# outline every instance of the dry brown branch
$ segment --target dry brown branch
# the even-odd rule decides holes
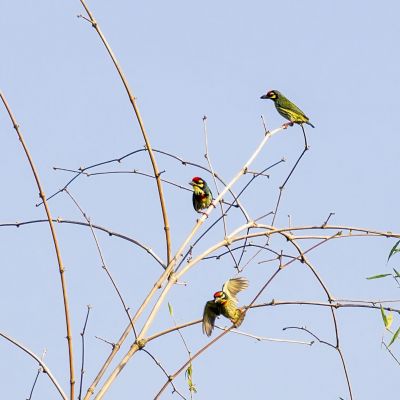
[[[145,129],[143,121],[135,98],[127,80],[118,61],[100,28],[92,13],[89,9],[84,0],[80,0],[81,3],[87,14],[89,21],[99,36],[112,60],[126,91],[140,127],[147,151],[148,151],[154,174],[156,180],[160,203],[164,225],[165,236],[167,251],[167,264],[169,264],[171,257],[171,245],[170,230],[167,211],[164,197],[162,184],[158,167],[150,142],[148,135]]]
[[[159,399],[161,395],[164,391],[170,382],[171,382],[187,368],[189,364],[215,343],[218,341],[228,333],[234,328],[234,325],[230,326],[232,327],[226,329],[222,333],[212,340],[206,345],[200,349],[186,362],[173,374],[169,376],[167,381],[159,391],[155,397],[154,396],[154,400],[155,400]]]
[[[305,258],[304,256],[330,239],[326,239],[303,252],[301,250],[298,257],[289,261],[285,264],[280,265],[279,267],[270,277],[258,292],[251,302],[250,305],[243,308],[243,312],[247,313],[252,307],[255,302],[263,292],[277,276],[279,272],[297,260],[304,262]],[[233,325],[228,328],[221,334],[205,346],[195,353],[195,355],[173,374],[160,390],[155,398],[157,400],[167,386],[169,382],[175,379],[189,364],[206,350],[213,344],[224,336],[224,334],[230,332],[235,326]],[[351,388],[342,352],[340,350],[338,343],[338,334],[336,330],[337,345],[336,349],[340,355],[348,384],[350,395],[351,397]],[[192,267],[196,264],[196,259],[194,259],[181,271],[176,276],[176,280],[180,277]],[[236,230],[232,236],[238,232],[247,228],[242,226]],[[231,242],[236,241],[231,236],[227,239]],[[126,355],[122,362],[127,362],[129,358]],[[198,257],[200,259],[206,253],[210,252],[209,248],[203,255]],[[320,281],[321,285],[325,287],[321,279]],[[336,328],[336,321],[334,314],[335,328]],[[214,247],[211,252],[216,250]],[[136,350],[131,354],[133,355],[137,350]],[[314,267],[308,266],[312,269]],[[275,229],[272,226],[271,229]],[[162,297],[161,293],[160,299]]]
[[[275,234],[281,234],[293,230],[316,229],[339,230],[344,230],[378,234],[383,237],[400,237],[397,233],[379,231],[362,228],[338,226],[325,226],[327,227],[316,226],[280,228],[276,228],[265,225],[252,224],[251,226],[266,230],[264,231],[252,233],[246,236],[253,237],[269,236]],[[238,228],[233,232],[224,240],[216,244],[197,257],[193,259],[180,271],[174,275],[174,279],[178,279],[202,259],[216,250],[226,245],[227,242],[232,243],[245,239],[246,235],[239,236],[240,232],[247,229],[250,225],[246,224]],[[96,399],[101,399],[111,384],[115,379],[129,360],[136,352],[139,348],[135,342],[131,348],[114,371],[113,371],[96,397]],[[173,284],[173,280],[169,280],[164,290],[161,294],[153,310],[153,317],[157,311],[156,307],[160,305]],[[144,334],[150,325],[151,324],[147,322],[138,337],[139,341],[144,339]],[[324,241],[333,239],[341,232],[339,231],[330,236],[323,241],[313,246],[312,249],[322,244]],[[303,255],[308,253],[310,249],[302,253]],[[294,259],[287,263],[287,264],[296,260]],[[301,259],[301,255],[299,255],[298,259]]]
[[[132,320],[133,324],[141,314],[156,292],[157,288],[161,287],[166,278],[170,278],[151,311],[150,314],[137,338],[137,343],[144,338],[168,292],[176,281],[188,270],[188,266],[194,265],[193,261],[188,264],[178,273],[171,277],[170,276],[176,263],[183,255],[183,251],[196,233],[208,217],[217,204],[223,197],[244,174],[256,158],[271,137],[284,129],[281,127],[267,133],[261,142],[248,160],[230,182],[221,192],[204,213],[181,245],[165,271],[160,277],[137,311]],[[110,386],[129,360],[138,350],[138,345],[134,343],[131,348],[105,382],[96,397],[96,400],[100,400],[108,390]],[[116,351],[109,356],[100,372],[91,386],[88,391],[89,397],[93,392],[95,387],[116,353]],[[215,250],[230,243],[230,239],[225,239],[209,249],[206,253],[203,253],[203,257]],[[123,342],[129,333],[129,327],[127,327],[120,339],[119,344]],[[246,228],[253,225],[253,221],[243,226]],[[196,257],[195,263],[199,262],[202,258]],[[236,229],[232,235],[236,234]]]
[[[42,188],[41,182],[36,168],[18,124],[5,97],[1,91],[0,96],[9,116],[23,149],[28,161],[39,191],[39,196],[43,202],[52,237],[58,264],[61,282],[64,307],[64,311],[67,335],[67,342],[69,358],[70,390],[70,399],[74,400],[75,377],[74,370],[74,359],[72,333],[70,317],[69,305],[67,287],[65,275],[65,271],[58,243],[58,240],[51,213],[45,194]]]

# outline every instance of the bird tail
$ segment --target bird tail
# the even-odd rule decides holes
[[[309,125],[313,128],[315,128],[315,126],[311,123],[307,121],[308,122],[304,122]]]
[[[231,319],[231,322],[234,324],[236,328],[240,326],[244,320],[245,314],[242,310],[238,309],[235,318]]]

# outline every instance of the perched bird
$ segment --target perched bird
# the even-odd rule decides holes
[[[189,183],[193,188],[193,194],[192,198],[193,204],[194,209],[198,212],[209,207],[211,203],[213,198],[212,193],[206,182],[202,178],[198,177],[194,177]]]
[[[219,291],[214,294],[214,299],[207,302],[204,309],[202,327],[203,332],[208,336],[210,336],[214,327],[216,317],[222,314],[224,316],[229,319],[236,327],[240,326],[244,318],[244,312],[237,307],[237,301],[236,294],[248,287],[248,282],[246,278],[240,277],[232,278],[225,282],[222,288],[222,291]]]
[[[309,122],[309,118],[305,115],[303,111],[301,110],[293,103],[277,90],[271,90],[261,97],[261,99],[271,99],[274,103],[277,110],[281,116],[290,121],[290,123],[285,124],[286,126],[293,125],[293,123],[302,124],[304,123],[309,125],[314,128],[316,127]]]

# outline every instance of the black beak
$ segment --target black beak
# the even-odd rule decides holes
[[[261,95],[260,99],[269,99],[268,95],[266,94],[262,96]]]

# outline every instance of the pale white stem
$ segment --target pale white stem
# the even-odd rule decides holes
[[[42,369],[44,373],[46,373],[64,400],[68,400],[66,395],[61,387],[58,382],[52,374],[50,370],[40,357],[39,357],[34,353],[26,347],[16,340],[9,336],[4,333],[0,332],[0,336],[12,343],[30,356],[35,360],[36,360]],[[44,353],[42,357],[43,359],[44,355]]]

